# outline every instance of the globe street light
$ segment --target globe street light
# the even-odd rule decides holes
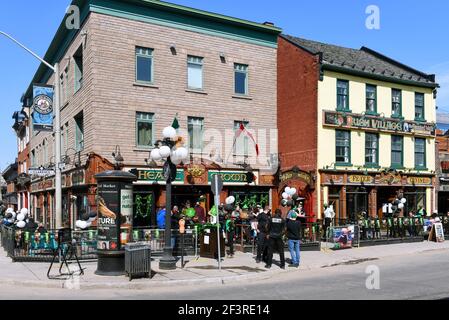
[[[165,243],[163,256],[160,261],[159,268],[162,270],[172,270],[176,269],[176,260],[173,256],[173,247],[171,241],[171,204],[172,182],[176,180],[177,170],[177,165],[188,159],[188,150],[182,146],[182,144],[179,139],[176,139],[177,136],[176,129],[172,127],[168,127],[163,130],[163,139],[156,142],[156,148],[151,151],[150,156],[150,160],[155,162],[164,161],[163,170],[163,175],[166,182],[166,206],[165,229]]]

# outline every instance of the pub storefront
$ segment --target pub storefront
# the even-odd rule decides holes
[[[431,215],[434,204],[432,195],[435,183],[435,177],[431,175],[409,175],[392,172],[381,172],[371,173],[327,171],[321,172],[321,180],[322,204],[327,203],[333,206],[336,216],[335,221],[336,225],[342,225],[355,223],[361,215],[362,216],[382,219],[392,213],[392,204],[397,199],[405,198],[406,202],[403,209],[400,211],[399,216],[406,216],[411,212],[417,213],[421,208],[426,211],[427,215]]]

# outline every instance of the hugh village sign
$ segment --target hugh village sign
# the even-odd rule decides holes
[[[330,111],[323,111],[324,120],[323,122],[324,126],[328,126],[358,129],[393,132],[407,134],[413,134],[425,136],[435,136],[435,124],[431,123],[407,121],[400,119],[386,118],[377,116]]]

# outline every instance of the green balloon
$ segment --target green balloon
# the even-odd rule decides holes
[[[188,208],[190,209],[186,210],[186,216],[190,218],[191,218],[195,217],[196,213],[194,209],[192,208]]]
[[[215,205],[211,208],[210,213],[212,216],[217,216],[217,209]]]

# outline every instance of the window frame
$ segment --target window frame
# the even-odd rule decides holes
[[[81,45],[74,54],[73,56],[74,66],[74,92],[76,93],[80,90],[82,89],[84,81],[84,57],[83,46]],[[78,80],[79,74],[81,72],[81,76]],[[81,69],[80,67],[78,62],[82,63],[81,64]]]
[[[85,129],[84,124],[84,116],[82,112],[76,116],[74,117],[75,123],[75,148],[76,152],[80,152],[84,150],[85,149],[85,145],[84,130]],[[80,118],[82,121],[82,130],[80,130],[79,122]],[[82,140],[80,142],[80,136],[82,136]]]
[[[375,133],[368,132],[366,133],[365,134],[365,167],[378,168],[379,166],[379,142],[380,138],[379,134]],[[371,147],[367,147],[367,138],[370,136],[374,136],[376,139],[376,146],[375,148],[376,152],[375,157],[376,155],[375,162],[368,162],[366,161],[367,155],[367,149],[374,149]]]
[[[187,55],[187,88],[190,90],[204,91],[204,57],[192,55]],[[202,66],[201,67],[201,87],[199,88],[190,86],[189,79],[190,81],[189,75],[189,71],[190,65]],[[199,59],[202,61],[200,62],[192,61],[188,60],[191,58]]]
[[[427,170],[426,165],[427,165],[426,156],[427,156],[426,147],[427,139],[423,138],[415,138],[414,145],[414,161],[415,169],[418,170]],[[422,152],[424,157],[423,158],[424,162],[423,165],[417,165],[416,157],[417,153],[417,141],[423,141],[423,152]]]
[[[335,165],[338,166],[352,166],[351,162],[352,154],[351,155],[352,150],[351,146],[352,142],[351,135],[351,131],[347,130],[335,130],[335,147],[336,145],[335,152]],[[337,143],[338,135],[338,133],[344,133],[348,134],[348,146],[344,146],[342,147],[347,148],[349,149],[348,156],[348,162],[345,162],[337,161],[337,156],[338,156],[337,152],[337,148],[343,146],[339,146]]]
[[[152,48],[144,47],[140,46],[136,46],[135,49],[135,81],[136,83],[145,84],[154,84],[154,49]],[[150,81],[144,80],[139,80],[138,77],[138,57],[149,59],[151,60],[151,68],[150,77],[151,77]],[[139,53],[138,50],[140,49],[145,50],[149,50],[150,54]]]
[[[342,112],[351,112],[350,107],[350,81],[348,80],[341,79],[337,79],[336,88],[337,89],[336,94],[336,110]],[[346,85],[347,94],[346,95],[346,104],[347,104],[344,108],[340,108],[339,103],[339,97],[344,95],[339,94],[339,83],[345,83]]]
[[[415,121],[417,121],[424,122],[425,120],[425,93],[415,92]],[[422,107],[422,117],[417,117],[416,115],[416,111],[417,107]],[[422,105],[420,106],[417,105],[417,95],[422,96]]]
[[[146,112],[136,111],[135,116],[135,125],[136,123],[135,132],[135,143],[137,148],[148,149],[149,149],[153,148],[155,141],[155,133],[154,126],[155,122],[154,119],[155,115],[154,113]],[[149,145],[140,145],[139,142],[139,123],[151,123],[151,141]],[[139,117],[138,117],[140,114],[151,115],[151,119],[150,120],[146,119],[139,119]]]
[[[188,140],[188,146],[189,150],[193,153],[201,153],[204,149],[204,117],[190,117],[190,115],[187,119],[187,131],[189,139]],[[201,137],[200,148],[193,148],[192,144],[192,140],[190,136],[190,130],[191,126],[193,129],[194,124],[190,122],[193,120],[197,120],[201,121]],[[193,136],[193,131],[192,134]]]
[[[391,91],[391,117],[393,118],[397,118],[402,119],[403,117],[402,106],[403,98],[402,93],[403,93],[401,89],[392,88]],[[394,97],[394,92],[399,92],[399,114],[395,114],[393,113],[394,109],[394,105],[396,102],[395,103],[393,99]]]
[[[365,102],[366,104],[365,109],[365,113],[369,115],[379,115],[377,111],[377,86],[375,85],[370,84],[366,84],[365,93]],[[368,88],[374,88],[374,99],[368,98]],[[374,111],[372,111],[368,110],[368,101],[370,100],[374,100]]]
[[[234,63],[234,94],[240,96],[249,96],[249,66],[248,64],[238,63]],[[237,83],[236,79],[237,73],[241,73],[245,75],[245,93],[238,93],[236,89],[237,89]],[[245,70],[239,70],[237,67],[241,66],[239,67],[245,67]]]
[[[237,147],[238,147],[238,142],[237,139],[235,145],[233,148],[233,153],[235,157],[243,157],[248,158],[250,153],[249,146],[249,137],[245,135],[243,142],[243,152],[240,153]],[[246,129],[249,129],[250,121],[234,120],[234,137],[237,130],[239,130],[241,123],[242,125],[242,122]]]
[[[391,139],[390,166],[393,169],[404,169],[404,137],[399,135],[391,135]],[[398,138],[400,138],[401,142],[401,162],[400,164],[396,163],[393,163],[393,151],[398,152],[398,150],[393,150],[393,137]]]

